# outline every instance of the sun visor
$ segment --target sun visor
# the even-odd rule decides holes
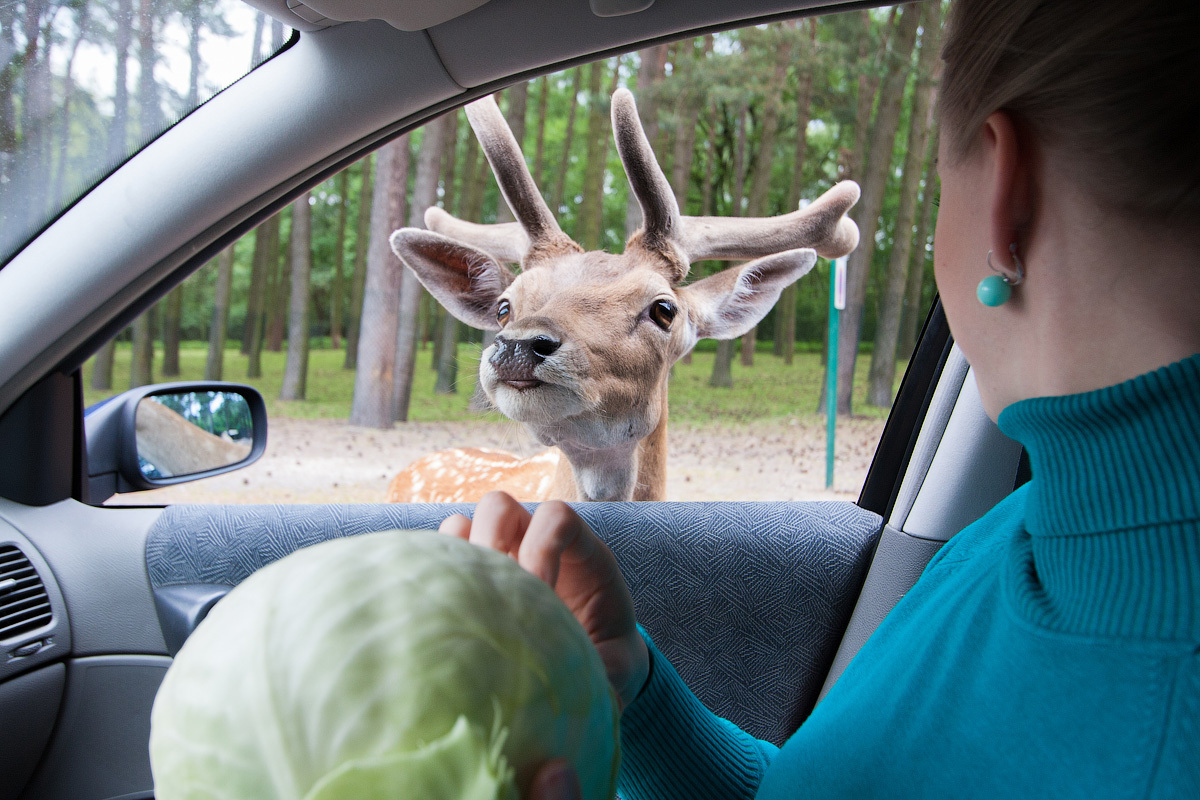
[[[250,5],[291,27],[302,31],[311,32],[349,21],[382,20],[400,30],[407,31],[423,30],[457,17],[485,4],[488,0],[389,0],[244,0]]]

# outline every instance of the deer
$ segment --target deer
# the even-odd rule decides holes
[[[461,220],[434,206],[425,212],[426,229],[402,228],[389,237],[393,251],[447,311],[469,326],[497,332],[493,343],[482,352],[478,377],[489,400],[505,416],[523,425],[537,442],[555,449],[525,461],[497,451],[464,448],[436,453],[416,461],[394,479],[387,495],[390,502],[470,502],[501,486],[523,500],[614,501],[665,500],[669,369],[702,338],[733,339],[746,334],[772,309],[783,289],[811,271],[818,257],[835,258],[849,253],[858,244],[858,227],[845,215],[860,196],[854,181],[839,182],[811,204],[790,213],[765,218],[684,216],[643,130],[633,94],[622,87],[611,98],[611,121],[618,152],[644,220],[619,254],[585,250],[563,232],[531,176],[519,145],[491,96],[466,105],[466,113],[516,222],[482,224]],[[685,284],[692,263],[707,259],[741,262],[710,276]]]

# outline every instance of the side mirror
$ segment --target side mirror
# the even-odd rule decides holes
[[[250,386],[230,383],[210,382],[162,384],[140,387],[93,406],[84,413],[88,463],[88,502],[98,505],[116,493],[146,490],[200,479],[245,467],[257,460],[265,450],[267,434],[266,409],[260,393]]]

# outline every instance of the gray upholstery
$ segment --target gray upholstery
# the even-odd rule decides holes
[[[760,738],[781,744],[811,711],[855,602],[882,522],[878,516],[849,503],[663,503],[601,503],[576,506],[589,524],[611,547],[633,592],[638,618],[705,705]],[[472,511],[471,505],[433,505],[285,506],[177,506],[166,509],[150,532],[146,551],[152,586],[204,583],[237,584],[253,571],[297,549],[329,538],[395,528],[432,528],[451,513]]]

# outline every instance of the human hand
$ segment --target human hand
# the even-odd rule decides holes
[[[530,788],[529,794],[524,800],[582,800],[582,790],[576,772],[565,759],[554,759],[543,765],[536,774]]]
[[[540,504],[532,515],[506,493],[492,491],[478,502],[473,521],[462,515],[451,516],[441,524],[439,531],[513,556],[521,566],[550,585],[575,616],[594,643],[623,710],[642,688],[649,673],[649,655],[644,641],[636,629],[632,598],[611,551],[565,502],[550,501]]]

